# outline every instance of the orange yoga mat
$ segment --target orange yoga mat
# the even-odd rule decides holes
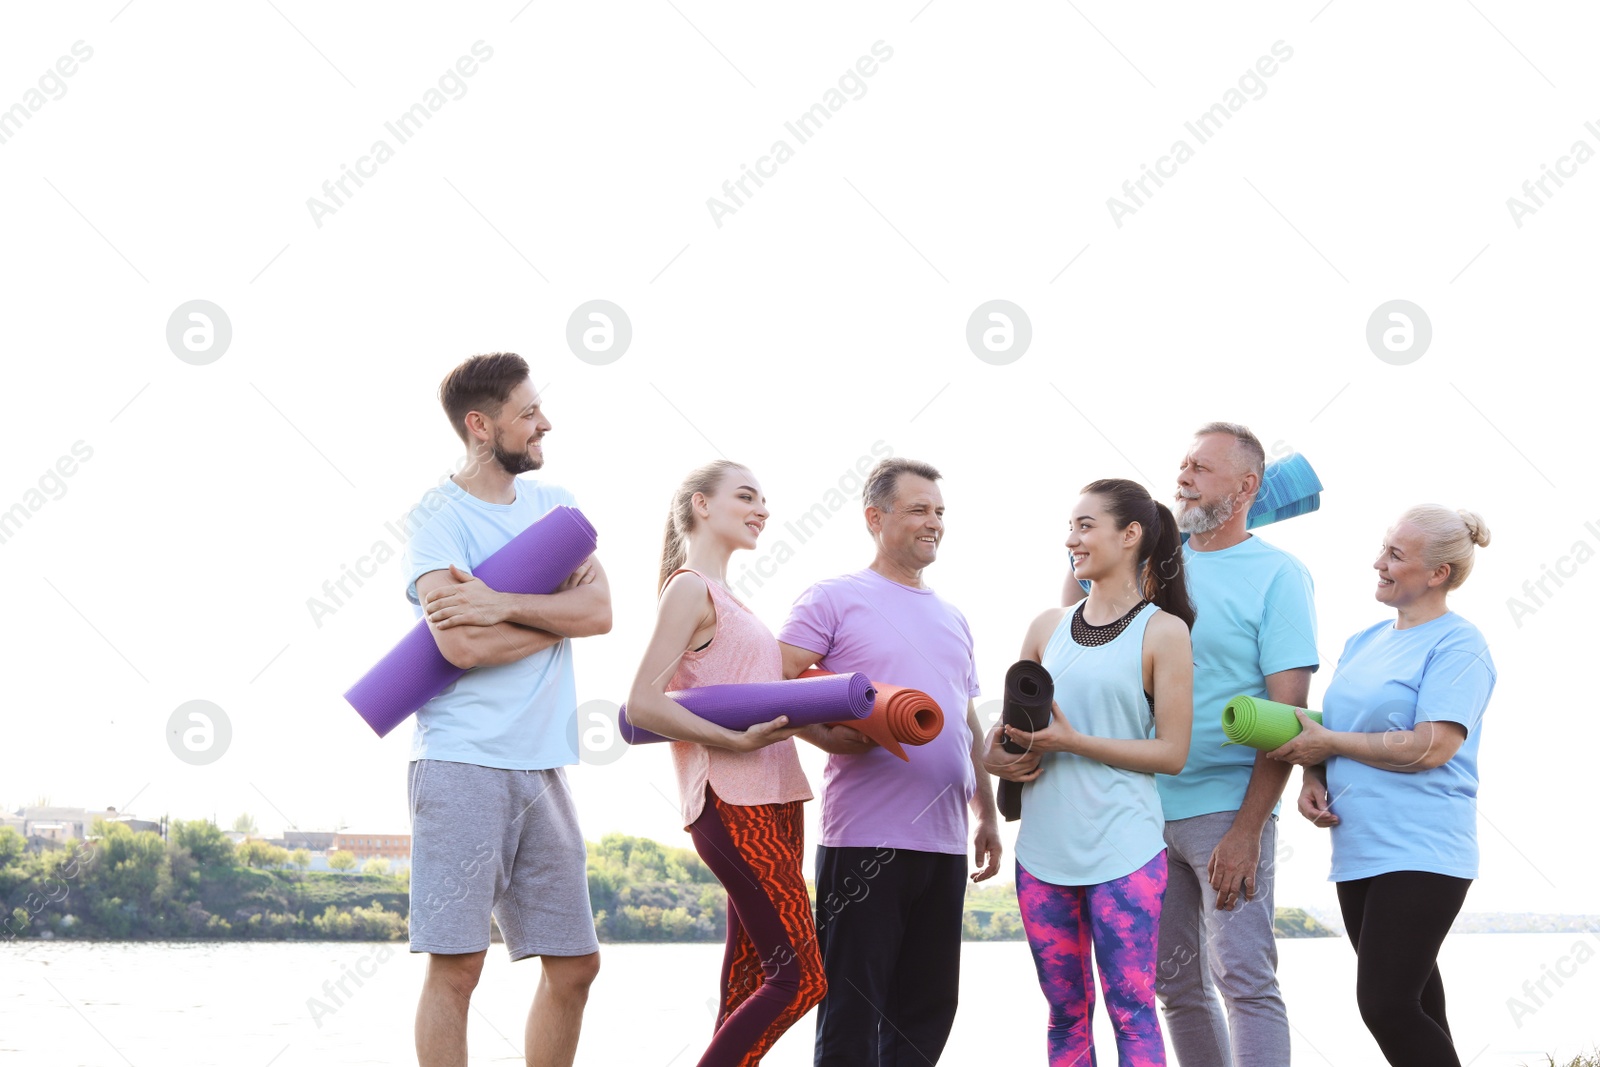
[[[904,761],[910,761],[902,745],[919,746],[928,743],[938,736],[944,725],[944,715],[938,704],[924,692],[910,688],[872,682],[877,695],[872,710],[868,718],[839,723],[861,732]],[[833,673],[814,667],[802,673],[801,678],[826,676]]]

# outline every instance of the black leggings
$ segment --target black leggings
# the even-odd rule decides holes
[[[1357,998],[1360,1015],[1390,1064],[1411,1067],[1460,1067],[1446,1019],[1444,989],[1436,961],[1443,940],[1463,903],[1471,881],[1427,872],[1401,871],[1335,883],[1343,920],[1358,957]]]

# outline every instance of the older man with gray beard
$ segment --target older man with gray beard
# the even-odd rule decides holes
[[[1290,1061],[1289,1027],[1277,980],[1273,919],[1277,805],[1292,768],[1243,746],[1224,747],[1220,713],[1229,699],[1243,693],[1304,708],[1311,674],[1318,667],[1313,589],[1309,573],[1297,559],[1247,531],[1245,520],[1264,476],[1265,452],[1252,431],[1236,423],[1214,422],[1200,428],[1178,474],[1175,512],[1181,529],[1189,535],[1183,562],[1197,616],[1192,634],[1194,662],[1194,726],[1188,761],[1179,775],[1156,777],[1166,820],[1169,878],[1161,919],[1157,990],[1180,1067],[1285,1067]]]

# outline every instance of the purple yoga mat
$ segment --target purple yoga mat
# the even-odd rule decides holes
[[[867,675],[856,673],[766,682],[712,685],[667,693],[669,697],[698,716],[729,729],[741,731],[786,714],[791,725],[806,725],[864,719],[871,714],[876,694]],[[617,714],[621,736],[630,744],[644,744],[671,740],[658,734],[635,727],[628,721],[624,705]]]
[[[597,548],[595,529],[577,508],[557,505],[474,568],[472,573],[493,590],[523,594],[550,594]],[[466,672],[444,659],[424,618],[343,696],[381,738]]]

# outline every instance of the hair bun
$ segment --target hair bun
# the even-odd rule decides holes
[[[1456,513],[1460,516],[1466,527],[1469,536],[1475,545],[1486,548],[1490,543],[1490,532],[1484,520],[1477,512],[1464,509],[1457,509]]]

